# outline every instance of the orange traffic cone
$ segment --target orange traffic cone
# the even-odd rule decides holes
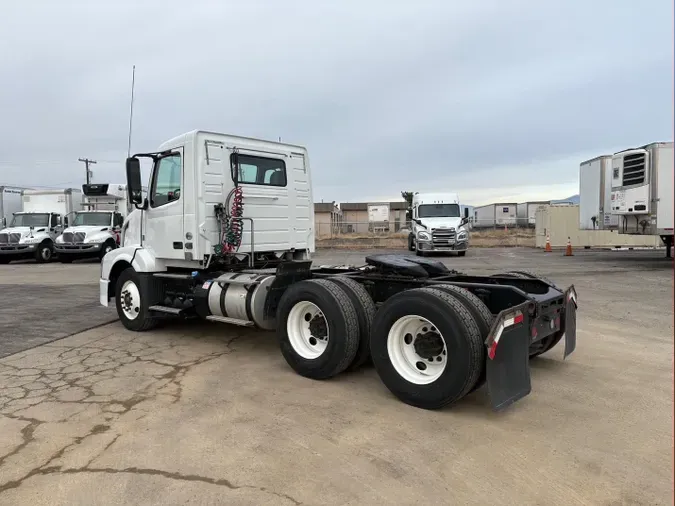
[[[568,241],[565,253],[564,257],[565,256],[573,256],[572,248],[571,244],[571,240],[568,236]]]
[[[552,250],[550,242],[550,236],[547,232],[546,238],[546,242],[544,252],[548,253],[552,252]]]

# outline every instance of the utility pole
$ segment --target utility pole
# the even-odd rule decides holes
[[[79,158],[78,161],[85,163],[86,175],[86,184],[89,185],[90,183],[90,176],[91,174],[89,168],[89,164],[94,164],[98,163],[94,160],[91,160],[87,158]]]

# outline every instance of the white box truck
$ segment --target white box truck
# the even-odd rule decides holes
[[[22,193],[25,188],[2,186],[0,186],[0,228],[4,228],[12,219],[14,213],[22,211]]]
[[[453,252],[460,256],[465,256],[469,246],[469,234],[468,211],[467,207],[462,217],[458,193],[423,193],[415,192],[412,201],[412,229],[408,238],[408,251],[415,251],[419,257],[434,252]]]
[[[74,211],[69,217],[68,226],[56,240],[54,246],[60,262],[65,263],[71,263],[77,259],[97,257],[102,258],[106,254],[119,246],[121,241],[121,229],[128,212],[127,185],[93,184],[85,184],[82,188],[84,199],[82,203],[82,209]]]
[[[612,156],[612,171],[611,212],[618,217],[618,230],[620,234],[659,235],[666,246],[666,256],[670,258],[674,235],[674,221],[673,210],[675,205],[673,195],[674,176],[673,141],[653,143],[637,148],[621,151]]]
[[[604,155],[582,162],[579,169],[579,202],[580,230],[614,230],[618,228],[618,215],[612,214],[611,205],[612,181],[612,155]]]
[[[449,269],[441,262],[405,255],[371,255],[362,267],[334,266],[312,267],[310,256],[314,249],[311,171],[307,150],[300,146],[196,130],[166,141],[156,152],[137,154],[127,160],[129,200],[136,207],[126,220],[123,245],[104,256],[101,267],[100,301],[103,306],[115,305],[121,323],[130,331],[148,331],[162,319],[198,317],[209,321],[276,331],[281,353],[291,368],[304,377],[320,381],[361,366],[371,357],[382,382],[403,402],[429,410],[449,405],[487,383],[493,409],[503,409],[531,392],[528,358],[546,352],[564,338],[566,357],[576,346],[576,292],[572,286],[563,291],[547,281],[519,271],[493,276],[468,276]],[[418,220],[459,220],[460,216],[446,216],[445,204],[459,208],[458,204],[418,201]],[[153,166],[147,199],[142,196],[140,158],[150,158]]]
[[[74,210],[79,208],[82,198],[82,191],[75,189],[61,189],[57,190],[24,190],[22,196],[22,210],[13,214],[12,220],[7,227],[0,230],[0,264],[6,264],[14,260],[33,258],[42,263],[51,261],[54,255],[54,241],[60,234],[63,228],[64,218]]]

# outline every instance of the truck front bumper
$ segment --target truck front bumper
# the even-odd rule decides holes
[[[435,245],[432,241],[418,241],[416,246],[419,251],[434,252],[447,252],[464,251],[468,249],[468,239],[463,241],[450,241],[446,244],[439,244],[437,241]]]
[[[100,304],[105,307],[109,307],[109,294],[108,290],[109,284],[109,280],[101,278],[99,280],[99,292]]]
[[[576,323],[577,295],[573,285],[564,291],[562,301],[558,291],[559,308],[537,314],[542,305],[529,301],[503,311],[497,316],[485,342],[487,349],[486,377],[491,403],[494,410],[503,409],[531,393],[530,360],[529,352],[532,344],[553,335],[563,335],[565,339],[565,359],[576,349]],[[533,305],[536,311],[532,315]]]
[[[0,244],[0,255],[7,257],[17,257],[26,256],[34,254],[37,249],[38,244]]]
[[[77,255],[84,256],[99,254],[103,247],[103,243],[55,243],[54,248],[57,254]]]

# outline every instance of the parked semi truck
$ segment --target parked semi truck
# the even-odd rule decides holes
[[[447,406],[487,383],[493,409],[502,409],[531,392],[529,359],[549,350],[564,337],[566,358],[575,348],[577,295],[572,286],[562,290],[547,280],[520,271],[491,276],[464,275],[430,259],[393,255],[371,255],[358,267],[330,266],[312,267],[311,256],[315,249],[310,162],[305,147],[195,130],[163,143],[156,152],[136,154],[126,161],[129,201],[136,207],[123,224],[123,245],[104,256],[101,267],[100,304],[115,306],[121,323],[131,331],[148,331],[163,319],[192,318],[276,331],[282,355],[294,372],[318,381],[361,366],[371,357],[380,378],[393,394],[410,405],[431,409]],[[148,157],[152,163],[148,197],[143,198],[139,159]]]
[[[75,189],[61,189],[57,190],[23,190],[22,195],[22,211],[13,213],[12,219],[8,226],[0,231],[0,264],[6,264],[14,260],[34,258],[41,263],[52,261],[54,254],[54,242],[63,229],[64,217],[79,207],[82,197],[81,191]]]
[[[666,256],[670,258],[674,235],[674,219],[673,215],[675,203],[673,198],[674,188],[673,142],[657,142],[640,147],[626,150],[613,154],[611,162],[612,170],[611,213],[618,216],[618,230],[620,234],[659,235],[666,246]]]
[[[84,184],[82,188],[84,199],[81,209],[74,212],[69,217],[68,226],[55,241],[55,250],[61,263],[71,263],[76,259],[97,257],[101,258],[120,245],[121,231],[124,220],[128,213],[127,189],[126,185],[92,184]]]
[[[413,194],[412,209],[412,229],[408,238],[408,249],[415,252],[420,257],[432,252],[456,252],[458,256],[465,256],[469,245],[469,231],[468,208],[464,208],[464,217],[461,213],[459,198],[456,193],[421,193],[417,192]]]

